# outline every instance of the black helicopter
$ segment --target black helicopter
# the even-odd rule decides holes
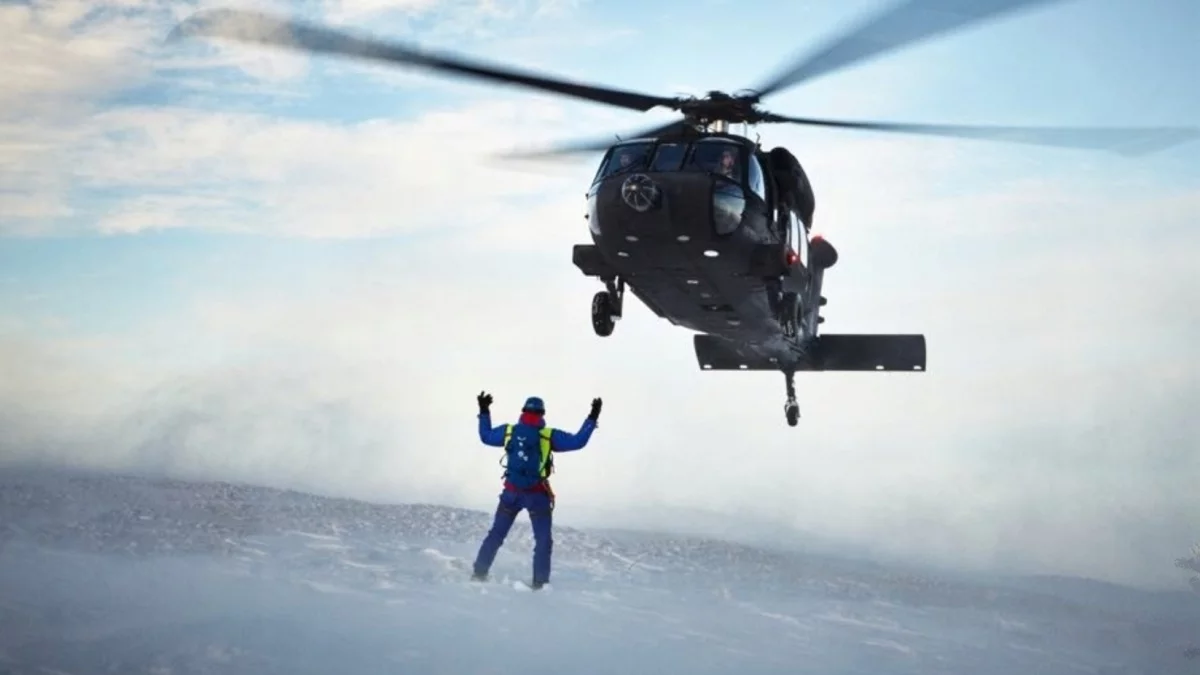
[[[703,97],[663,97],[585,84],[484,63],[257,12],[230,10],[201,11],[178,26],[171,37],[207,36],[400,64],[538,90],[644,112],[660,106],[680,112],[679,119],[614,140],[610,138],[566,144],[538,152],[508,155],[528,157],[605,152],[587,195],[587,219],[593,244],[574,246],[573,264],[605,285],[592,301],[592,321],[596,334],[608,337],[622,314],[628,289],[659,317],[695,331],[694,348],[701,369],[770,371],[784,373],[787,393],[785,412],[790,427],[799,421],[793,374],[803,371],[925,371],[926,343],[921,334],[820,334],[824,273],[838,261],[834,245],[812,233],[816,196],[796,155],[783,146],[765,150],[758,142],[728,131],[731,124],[781,123],[1010,141],[1075,148],[1109,148],[1128,154],[1153,150],[1194,137],[1195,128],[1060,128],[1000,127],[845,121],[779,115],[759,108],[761,99],[808,80],[906,46],[1021,9],[1062,0],[906,0],[880,12],[781,70],[763,85],[736,95],[714,91]]]

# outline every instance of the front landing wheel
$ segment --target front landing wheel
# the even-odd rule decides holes
[[[611,335],[615,327],[615,310],[612,296],[606,291],[600,291],[595,294],[592,303],[592,322],[595,332],[598,336],[605,337]]]

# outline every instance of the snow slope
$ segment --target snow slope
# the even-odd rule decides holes
[[[1195,674],[1200,668],[1181,654],[1200,627],[1200,601],[1188,593],[1151,593],[1075,579],[986,579],[917,572],[793,551],[775,551],[696,537],[557,529],[553,588],[535,594],[512,584],[529,577],[531,534],[523,516],[496,562],[494,583],[467,582],[466,568],[489,522],[488,514],[435,506],[378,505],[255,487],[9,468],[0,472],[0,660],[2,673],[153,673],[475,674],[532,671],[561,674],[754,673],[1098,673]]]

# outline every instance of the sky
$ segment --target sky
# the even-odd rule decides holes
[[[612,337],[598,338],[589,326],[590,299],[599,286],[571,265],[571,245],[587,242],[584,194],[599,154],[571,163],[513,164],[495,153],[575,137],[637,129],[671,117],[669,111],[635,112],[366,64],[214,42],[165,43],[170,28],[199,8],[266,7],[529,68],[662,95],[751,88],[791,57],[885,3],[666,1],[648,8],[623,0],[313,0],[297,3],[131,0],[0,3],[0,446],[0,462],[34,461],[251,482],[389,502],[425,501],[490,510],[499,486],[499,453],[477,441],[475,395],[490,390],[497,424],[532,394],[546,398],[550,424],[574,431],[597,395],[606,403],[591,446],[558,462],[559,523],[735,529],[798,544],[823,541],[940,565],[1083,575],[1140,585],[1177,586],[1184,580],[1172,563],[1200,537],[1196,343],[1200,298],[1193,258],[1200,244],[1200,140],[1146,156],[767,125],[752,130],[765,146],[787,145],[803,162],[817,192],[816,228],[838,247],[841,260],[826,276],[826,332],[924,332],[930,369],[922,374],[812,374],[797,377],[801,426],[786,427],[782,375],[700,372],[688,336],[633,301]],[[767,99],[768,109],[784,114],[952,123],[1179,126],[1200,119],[1200,91],[1189,74],[1199,57],[1200,6],[1183,0],[1054,2],[841,71]]]

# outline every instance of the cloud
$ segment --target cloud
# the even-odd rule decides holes
[[[218,96],[235,101],[229,68],[273,87],[309,72],[309,58],[282,51],[216,43],[161,46],[172,23],[208,2],[181,6],[147,1],[137,12],[116,12],[113,5],[77,5],[74,12],[37,6],[7,9],[3,14],[5,63],[10,63],[0,128],[0,181],[8,187],[0,196],[0,230],[13,234],[96,231],[124,233],[185,226],[317,236],[352,236],[417,230],[433,222],[444,226],[446,201],[469,191],[473,208],[450,220],[488,217],[508,198],[563,189],[590,172],[551,176],[501,170],[488,156],[533,138],[581,133],[613,116],[605,111],[567,115],[569,108],[539,99],[507,103],[502,99],[429,111],[414,119],[411,112],[350,122],[221,109]],[[431,3],[324,3],[323,10],[362,18],[382,10],[398,10],[407,18],[432,9]],[[151,86],[173,92],[178,103],[106,105],[112,95]],[[439,7],[440,26],[455,25],[466,31],[466,12],[479,8],[475,1]],[[541,13],[541,4],[489,4],[490,10],[509,18]],[[336,60],[327,67],[343,75],[352,65]],[[355,203],[355,219],[344,218],[346,203]],[[376,72],[357,63],[360,74]]]
[[[58,102],[69,97],[87,98],[110,90],[130,76],[127,70],[134,61],[138,47],[145,43],[147,21],[118,17],[77,32],[72,28],[90,13],[89,3],[69,1],[42,5],[6,5],[0,8],[0,32],[5,38],[0,48],[5,86],[0,95],[0,108],[7,119],[32,113],[45,114],[53,112]]]
[[[101,141],[59,149],[73,156],[80,185],[99,191],[114,190],[138,196],[114,199],[110,218],[150,226],[188,222],[204,227],[303,236],[354,236],[415,231],[432,226],[449,227],[457,220],[473,220],[509,198],[537,194],[568,185],[564,180],[504,171],[483,161],[487,155],[505,149],[510,134],[533,134],[560,121],[555,108],[500,103],[432,113],[410,122],[375,120],[347,125],[273,118],[264,115],[211,113],[181,109],[125,109],[96,116],[91,139],[121,138],[118,150]],[[468,194],[472,201],[452,216],[446,208]],[[62,154],[47,155],[49,165],[57,164]]]
[[[106,107],[113,96],[153,82],[158,68],[200,70],[227,64],[218,48],[206,58],[159,52],[168,28],[190,9],[204,6],[196,2],[66,0],[0,6],[0,78],[6,83],[0,94],[0,183],[6,187],[0,194],[0,230],[9,233],[44,233],[56,223],[69,222],[75,210],[70,204],[75,187],[64,167],[72,166],[74,152],[120,151],[93,117]],[[290,56],[266,53],[240,63],[246,71],[268,72],[263,64],[286,63]]]
[[[400,11],[409,14],[427,11],[438,5],[444,0],[323,0],[321,4],[325,18],[331,23],[335,24],[354,21],[370,17],[377,17],[382,13]]]

